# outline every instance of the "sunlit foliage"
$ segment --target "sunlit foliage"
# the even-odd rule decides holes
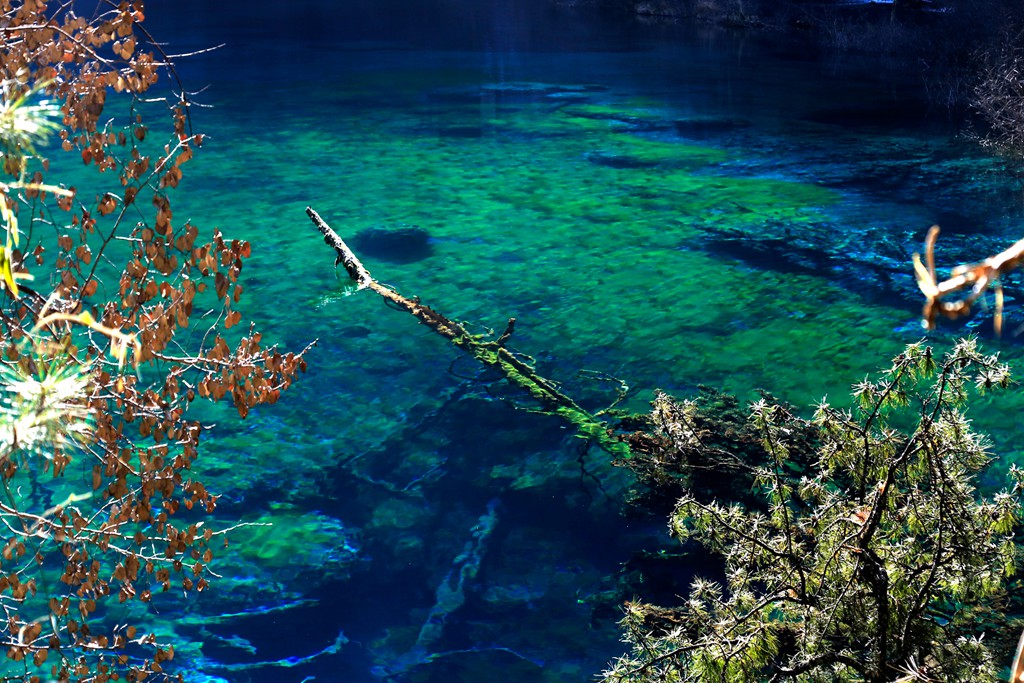
[[[604,674],[606,683],[709,681],[992,681],[999,669],[984,637],[983,623],[999,623],[1005,583],[1017,566],[1019,549],[1014,540],[1021,513],[1022,473],[1013,469],[1014,488],[985,498],[974,488],[977,475],[990,461],[984,438],[972,431],[963,410],[973,385],[980,391],[1008,385],[1007,369],[994,358],[980,354],[973,340],[962,341],[941,360],[927,346],[910,345],[878,380],[867,379],[854,387],[855,408],[844,411],[823,403],[809,422],[768,400],[757,401],[750,410],[750,426],[759,436],[764,462],[751,467],[755,505],[683,495],[670,518],[671,533],[682,542],[694,540],[724,559],[724,582],[696,579],[684,604],[670,608],[628,603],[623,623],[632,651]],[[709,436],[696,429],[694,405],[665,409],[672,400],[663,396],[653,418],[655,436],[693,454]],[[812,467],[799,475],[791,465],[809,442],[805,435],[810,428],[817,434]]]
[[[1021,101],[1024,96],[1024,50],[1021,46],[1021,34],[1018,27],[1007,31],[1000,44],[985,51],[980,61],[979,74],[973,90],[971,106],[981,116],[984,127],[980,140],[983,144],[1012,157],[1019,158],[1024,157],[1024,112],[1021,107]]]
[[[175,219],[170,197],[204,138],[192,129],[190,97],[176,80],[169,58],[145,30],[143,2],[53,3],[0,1],[0,154],[0,199],[5,237],[0,284],[0,437],[0,653],[0,678],[6,681],[90,681],[159,679],[173,657],[173,644],[161,643],[138,620],[163,592],[203,591],[212,577],[209,567],[219,533],[203,518],[215,509],[216,498],[191,472],[203,426],[187,408],[197,397],[230,400],[242,418],[258,404],[273,403],[306,365],[302,355],[262,347],[260,332],[225,333],[241,323],[239,274],[252,247],[215,231],[204,241],[197,226]],[[49,155],[69,154],[97,172],[100,192],[86,196],[50,174]],[[161,77],[172,85],[158,92]]]

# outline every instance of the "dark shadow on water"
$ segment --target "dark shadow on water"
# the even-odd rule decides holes
[[[429,232],[417,226],[396,228],[371,228],[359,231],[350,240],[352,248],[361,256],[398,264],[408,264],[426,259],[434,255]]]
[[[578,470],[574,445],[557,419],[518,410],[509,402],[478,397],[475,390],[438,413],[423,417],[367,458],[366,466],[356,477],[354,468],[335,472],[335,490],[316,502],[322,511],[360,529],[360,547],[365,560],[350,577],[328,580],[308,592],[311,604],[210,629],[222,637],[241,636],[257,647],[257,661],[310,653],[329,644],[340,630],[351,640],[340,652],[291,669],[288,673],[317,676],[317,680],[373,681],[372,668],[403,659],[438,598],[437,589],[472,538],[471,531],[491,500],[497,500],[497,523],[485,539],[478,571],[464,582],[464,601],[446,617],[443,630],[426,654],[439,655],[410,668],[395,681],[556,680],[589,679],[621,650],[616,624],[622,597],[648,593],[641,581],[624,590],[619,567],[640,549],[664,539],[663,520],[623,523],[618,501],[604,496],[595,482]],[[400,488],[434,465],[444,475],[423,480],[402,494],[367,482],[367,477]],[[574,668],[579,675],[542,678],[542,664]],[[254,683],[274,680],[275,669],[246,672]],[[225,647],[210,654],[236,659],[239,653]],[[663,585],[670,591],[685,584],[685,576]],[[388,516],[396,499],[405,517]],[[594,452],[589,463],[596,468],[606,456]]]

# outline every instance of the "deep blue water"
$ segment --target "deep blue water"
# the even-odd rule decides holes
[[[212,108],[193,111],[196,128],[210,135],[175,200],[176,214],[254,242],[245,309],[274,341],[295,349],[319,337],[307,374],[288,397],[240,422],[215,408],[201,467],[221,497],[221,518],[273,524],[240,531],[216,568],[225,578],[161,628],[174,632],[187,681],[590,681],[618,652],[617,605],[634,595],[666,601],[683,592],[695,566],[678,569],[637,553],[671,547],[663,521],[625,514],[629,475],[476,368],[430,332],[365,293],[344,297],[332,270],[333,257],[312,232],[302,209],[311,204],[342,234],[361,239],[374,274],[458,319],[500,331],[509,315],[519,317],[515,345],[593,411],[613,401],[616,383],[576,374],[582,368],[620,378],[631,387],[626,405],[640,411],[656,387],[685,394],[706,383],[746,395],[762,386],[799,405],[837,396],[921,334],[909,258],[930,223],[942,222],[948,264],[1013,240],[1022,210],[1019,185],[1002,162],[982,152],[926,101],[919,77],[904,66],[862,54],[832,55],[811,43],[690,26],[631,23],[512,1],[255,2],[231,9],[197,1],[147,6],[149,28],[177,54],[225,44],[216,51],[179,60],[181,80]],[[428,235],[403,257],[374,249],[371,230],[415,227]],[[992,435],[1006,462],[1018,457],[1011,428]],[[1013,358],[1020,352],[1013,337],[993,344]],[[935,340],[945,344],[961,329],[947,325]],[[970,328],[988,333],[984,314]]]

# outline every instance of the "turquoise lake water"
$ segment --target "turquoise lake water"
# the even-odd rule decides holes
[[[214,410],[200,465],[210,489],[222,493],[219,516],[264,524],[239,531],[215,568],[225,578],[158,628],[174,635],[187,681],[589,681],[618,653],[617,604],[636,595],[664,600],[685,589],[692,570],[668,570],[640,552],[671,548],[663,520],[637,519],[622,508],[631,477],[476,366],[439,337],[366,291],[346,297],[325,247],[303,212],[310,204],[358,250],[375,277],[480,331],[501,332],[512,315],[518,320],[511,344],[591,411],[612,403],[621,384],[629,386],[625,406],[642,411],[657,389],[688,396],[703,384],[751,397],[759,387],[806,409],[825,396],[841,403],[852,385],[923,335],[910,260],[932,222],[944,225],[938,260],[947,266],[1003,248],[1018,239],[1024,204],[1019,183],[1005,163],[983,152],[926,102],[918,75],[866,55],[821,55],[813,46],[698,27],[608,23],[494,2],[460,14],[453,2],[399,19],[360,3],[336,17],[325,7],[279,22],[256,6],[250,21],[229,26],[199,7],[189,21],[156,16],[154,29],[182,51],[227,42],[219,51],[183,61],[181,75],[207,107],[193,111],[194,127],[210,136],[175,197],[175,216],[253,242],[242,307],[272,341],[296,350],[319,338],[307,374],[282,401],[239,422],[229,408]],[[990,434],[1001,465],[1022,459],[1015,432],[1020,393],[980,401],[974,423]],[[940,348],[969,331],[1021,368],[1020,338],[993,339],[988,314],[932,334]],[[646,583],[625,571],[643,565],[651,572]]]

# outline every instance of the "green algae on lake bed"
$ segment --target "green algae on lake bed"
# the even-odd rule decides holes
[[[615,401],[617,385],[577,374],[583,368],[615,376],[632,387],[623,407],[642,412],[655,387],[686,396],[703,383],[750,397],[761,387],[807,411],[824,396],[841,404],[851,386],[922,335],[915,325],[918,305],[893,285],[931,203],[942,198],[928,194],[962,176],[966,193],[981,187],[974,170],[992,182],[992,161],[975,157],[935,163],[952,144],[938,137],[915,149],[911,138],[896,141],[908,157],[877,164],[886,142],[837,131],[809,135],[764,125],[761,111],[704,110],[692,102],[584,72],[556,82],[547,62],[502,92],[487,69],[435,68],[389,54],[373,58],[403,61],[392,69],[366,65],[330,75],[307,90],[291,85],[271,107],[251,89],[218,82],[210,91],[220,108],[195,111],[197,128],[210,135],[173,198],[176,216],[254,243],[240,308],[273,340],[295,349],[318,336],[308,375],[276,404],[237,424],[221,411],[195,467],[211,489],[223,493],[223,524],[237,517],[274,526],[239,529],[217,561],[227,571],[219,594],[259,611],[272,598],[319,601],[316,609],[269,615],[270,630],[352,631],[353,646],[335,659],[360,663],[365,644],[402,654],[415,642],[439,583],[452,568],[487,500],[500,495],[504,511],[465,609],[450,615],[451,647],[471,654],[430,663],[459,681],[516,658],[493,644],[548,661],[542,680],[569,681],[592,675],[617,646],[613,604],[595,626],[585,598],[637,548],[651,541],[642,525],[620,519],[618,501],[630,483],[597,452],[584,453],[557,420],[516,408],[530,408],[413,319],[385,307],[369,292],[343,297],[331,254],[309,228],[303,207],[312,203],[344,237],[417,225],[424,242],[413,258],[364,257],[373,275],[481,332],[503,330],[509,316],[519,319],[510,346],[536,358],[539,370],[595,412]],[[1021,459],[1017,440],[1004,422],[1023,402],[1012,394],[982,400],[974,424],[993,433],[994,452],[1007,462]],[[848,256],[877,287],[868,296],[836,265]],[[1020,347],[992,341],[1013,363],[1021,361]],[[798,246],[820,258],[786,262]],[[587,102],[559,102],[558,91]],[[256,650],[272,647],[247,634]],[[867,194],[865,178],[883,184]],[[213,638],[192,650],[217,648]],[[225,603],[203,594],[215,610]],[[433,680],[426,666],[416,679]]]
[[[744,149],[702,145],[670,133],[608,127],[609,120],[672,118],[672,104],[649,96],[637,105],[611,91],[595,93],[590,103],[557,107],[543,101],[440,102],[420,97],[439,88],[473,86],[473,74],[415,71],[401,77],[401,97],[377,97],[369,107],[359,99],[373,79],[364,74],[348,96],[349,83],[335,85],[330,99],[308,98],[289,124],[289,164],[272,164],[275,142],[246,135],[246,123],[210,116],[217,133],[186,181],[180,210],[255,242],[251,291],[268,301],[304,298],[302,309],[265,307],[255,315],[294,340],[331,336],[339,321],[358,322],[368,333],[335,341],[330,346],[360,365],[331,389],[339,399],[316,407],[332,416],[326,422],[352,424],[352,435],[323,434],[330,447],[319,454],[327,463],[352,448],[356,453],[405,425],[410,409],[446,395],[451,380],[437,370],[451,358],[443,343],[407,333],[416,325],[372,304],[345,297],[319,306],[313,300],[338,286],[315,239],[294,238],[304,204],[315,198],[322,213],[348,234],[414,224],[429,233],[430,256],[403,265],[365,258],[375,275],[463,320],[498,329],[513,314],[521,319],[513,345],[530,353],[556,359],[545,367],[558,379],[583,366],[620,375],[633,386],[681,386],[721,382],[741,393],[763,386],[792,399],[836,392],[898,350],[905,339],[890,333],[913,318],[913,303],[899,310],[868,306],[822,275],[777,274],[703,252],[697,237],[719,229],[734,239],[760,235],[766,222],[789,229],[816,229],[851,198],[835,190],[783,176],[752,175],[742,163]],[[216,186],[220,168],[246,168],[293,196],[254,192],[243,201],[249,210],[243,223],[230,207],[203,194]],[[850,350],[822,367],[810,383],[802,370],[808,358],[833,359],[837,345]],[[425,394],[382,398],[386,386],[420,386]],[[475,127],[481,135],[448,137],[432,132]],[[595,163],[595,155],[624,160],[620,165]],[[287,277],[267,279],[265,271],[283,267]],[[316,455],[304,467],[318,468]],[[217,146],[217,137],[235,144]]]

